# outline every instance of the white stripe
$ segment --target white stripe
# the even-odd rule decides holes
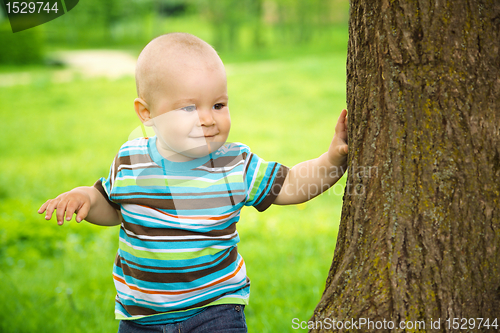
[[[248,299],[249,298],[249,294],[248,292],[246,296],[236,294],[234,295],[226,295],[221,297],[217,300],[216,301],[227,298],[236,298],[244,300],[244,299]]]
[[[112,191],[114,183],[115,177],[114,171],[115,167],[116,158],[114,158],[112,164],[111,168],[110,185],[110,190],[108,194],[108,198],[110,195],[110,194]]]
[[[196,170],[202,169],[208,171],[224,172],[228,172],[240,165],[244,163],[244,160],[240,160],[239,162],[232,166],[218,167],[214,168],[210,167],[205,167],[207,166],[202,165],[196,168]]]
[[[124,147],[128,148],[129,147],[136,147],[147,146],[148,139],[143,138],[139,138],[129,141],[128,141],[122,145],[122,149]]]
[[[246,148],[247,146],[241,143],[237,142],[233,143],[232,143],[226,146],[223,146],[226,148],[226,152],[229,151],[237,151],[244,150],[240,148]],[[242,146],[244,147],[241,147]]]
[[[136,163],[129,165],[120,165],[118,169],[118,171],[121,171],[123,169],[129,169],[146,168],[152,166],[157,166],[157,164],[153,162],[150,162],[146,163]]]
[[[237,231],[231,234],[222,236],[206,236],[202,235],[182,236],[156,236],[138,235],[129,230],[124,229],[126,233],[130,236],[145,240],[183,240],[187,241],[192,240],[230,240],[238,235]]]

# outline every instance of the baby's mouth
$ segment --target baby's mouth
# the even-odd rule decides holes
[[[193,138],[212,138],[218,135],[220,133],[216,132],[218,133],[209,134],[205,134],[200,136],[196,136]]]

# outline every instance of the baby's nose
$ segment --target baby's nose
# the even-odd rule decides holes
[[[214,125],[215,123],[215,121],[211,109],[207,109],[201,108],[197,110],[199,119],[200,125],[209,126]]]

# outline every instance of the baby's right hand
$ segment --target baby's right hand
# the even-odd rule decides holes
[[[58,224],[61,225],[64,223],[64,215],[66,215],[66,220],[70,221],[74,213],[77,213],[76,220],[77,222],[81,222],[87,215],[89,211],[91,203],[91,198],[87,192],[79,188],[76,188],[68,192],[61,194],[54,199],[50,199],[42,205],[38,211],[39,215],[46,211],[45,219],[50,220],[55,209],[57,211],[56,216]]]

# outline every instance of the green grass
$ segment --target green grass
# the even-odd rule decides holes
[[[53,220],[45,221],[36,211],[44,201],[77,186],[93,184],[99,177],[106,176],[115,153],[138,123],[133,108],[135,89],[133,77],[113,81],[102,79],[77,80],[67,83],[51,83],[51,71],[40,71],[32,84],[1,88],[0,157],[0,278],[2,285],[0,296],[0,332],[116,332],[118,323],[113,318],[114,289],[111,274],[112,265],[118,242],[118,227],[106,228],[72,221],[59,228]],[[339,113],[345,106],[345,53],[322,54],[257,61],[231,63],[227,65],[232,127],[229,141],[243,142],[264,159],[278,161],[290,167],[304,160],[316,157],[328,149]],[[308,203],[297,206],[273,206],[262,214],[251,208],[244,209],[238,227],[241,238],[239,250],[246,262],[248,274],[252,282],[250,304],[246,309],[249,332],[292,332],[292,319],[308,320],[320,298],[333,256],[342,202],[344,178],[331,190]]]

